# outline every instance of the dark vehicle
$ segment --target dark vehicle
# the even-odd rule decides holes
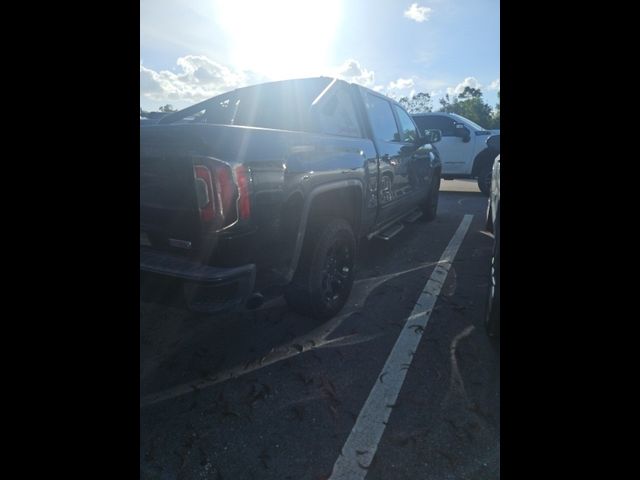
[[[486,317],[486,325],[488,334],[493,337],[499,336],[500,332],[500,137],[497,135],[487,139],[487,146],[498,153],[493,163],[490,194],[488,203],[487,218],[487,230],[494,233],[494,237],[493,254],[491,260],[491,267],[489,296]]]
[[[164,117],[155,124],[140,126],[140,266],[142,279],[179,281],[190,309],[207,312],[227,310],[242,305],[255,309],[271,292],[283,292],[291,309],[316,318],[330,318],[344,306],[353,284],[355,260],[360,240],[376,237],[388,240],[403,228],[402,221],[414,221],[420,216],[433,220],[437,211],[441,164],[433,143],[438,136],[421,134],[407,112],[394,101],[371,90],[336,79],[322,77],[268,83],[234,90]]]

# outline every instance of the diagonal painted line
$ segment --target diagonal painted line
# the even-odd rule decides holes
[[[442,255],[439,263],[433,271],[404,326],[378,378],[384,375],[384,382],[376,381],[334,466],[330,480],[351,480],[364,479],[375,455],[380,440],[407,373],[412,360],[439,294],[452,263],[470,225],[473,215],[465,215],[458,228]]]
[[[182,384],[160,392],[149,394],[141,398],[140,409],[163,401],[175,398],[204,389],[227,380],[239,377],[243,375],[297,355],[303,352],[322,347],[330,341],[326,339],[352,313],[347,313],[336,317],[309,333],[296,338],[287,344],[273,350],[261,360],[257,360],[248,365],[237,365],[223,372]],[[296,343],[301,346],[301,351],[295,348]],[[314,345],[309,347],[312,340]]]

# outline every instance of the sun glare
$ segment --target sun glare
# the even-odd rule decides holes
[[[214,13],[218,25],[228,37],[232,61],[237,68],[254,71],[274,79],[308,76],[323,73],[328,66],[330,50],[341,15],[341,0],[215,0]]]

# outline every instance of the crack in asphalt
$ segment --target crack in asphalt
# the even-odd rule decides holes
[[[456,355],[456,351],[459,341],[471,334],[475,328],[474,324],[467,327],[452,340],[450,350],[451,372],[449,389],[443,401],[443,404],[447,404],[452,393],[457,390],[469,405],[472,405],[467,395],[464,383],[459,369]]]

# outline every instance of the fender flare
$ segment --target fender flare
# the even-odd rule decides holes
[[[361,204],[360,214],[361,216],[365,206],[364,203],[364,188],[361,180],[353,179],[345,179],[316,186],[308,193],[305,199],[297,232],[291,262],[285,273],[285,280],[288,284],[292,280],[299,263],[304,241],[309,216],[314,199],[320,194],[335,190],[352,187],[356,187],[360,190],[362,205]],[[358,219],[358,224],[360,223],[360,219]]]

